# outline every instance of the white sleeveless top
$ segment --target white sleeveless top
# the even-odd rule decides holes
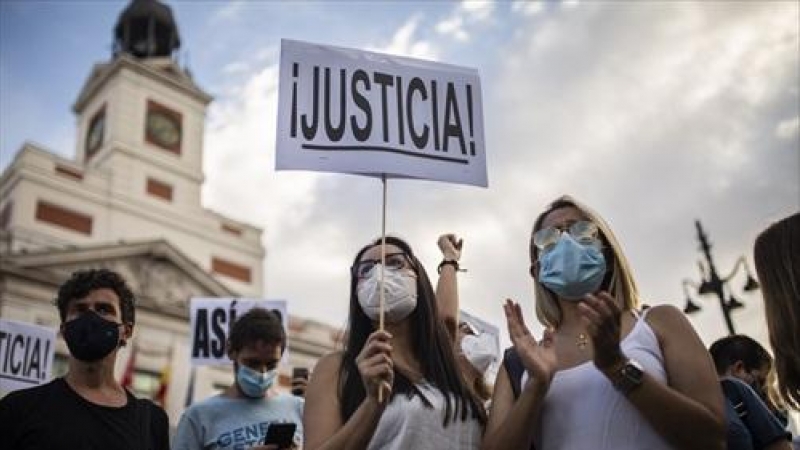
[[[651,426],[629,401],[615,389],[612,383],[598,370],[591,360],[577,366],[559,371],[554,376],[544,402],[535,436],[535,449],[540,450],[573,450],[582,449],[605,450],[668,450],[672,448]],[[667,378],[662,354],[656,335],[645,319],[646,311],[621,343],[621,348],[626,356],[640,363],[645,371],[659,382],[666,383]],[[528,374],[522,376],[522,387],[527,380]]]
[[[443,426],[445,403],[443,394],[429,383],[425,382],[416,385],[433,407],[428,409],[416,394],[409,399],[403,394],[396,395],[387,406],[369,443],[367,450],[471,450],[480,448],[482,429],[478,420],[470,417],[462,422],[460,417],[450,421],[447,427]]]

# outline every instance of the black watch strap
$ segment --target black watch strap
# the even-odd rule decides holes
[[[461,271],[458,261],[454,260],[443,259],[440,263],[437,268],[437,272],[440,274],[444,266],[448,265],[452,265],[454,267],[455,271]]]

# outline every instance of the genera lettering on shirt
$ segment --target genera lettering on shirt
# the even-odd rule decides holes
[[[337,150],[341,151],[378,150],[465,164],[476,155],[473,96],[473,85],[467,82],[425,79],[424,75],[414,76],[392,74],[387,71],[373,71],[357,68],[338,68],[320,64],[310,65],[292,62],[290,138],[302,140],[301,147],[306,150]],[[298,102],[298,90],[311,93],[310,105]]]
[[[236,450],[249,448],[250,446],[261,443],[265,437],[269,425],[268,421],[236,428],[230,431],[220,434],[217,440],[217,446],[224,448],[231,448]]]

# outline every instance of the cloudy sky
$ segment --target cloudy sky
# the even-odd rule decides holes
[[[390,180],[388,199],[388,231],[408,239],[432,274],[440,259],[435,241],[440,233],[455,232],[465,239],[460,290],[464,308],[503,327],[501,303],[507,296],[521,301],[533,323],[532,283],[528,275],[527,246],[531,222],[548,202],[568,192],[593,207],[610,222],[634,267],[643,297],[650,304],[671,303],[683,308],[682,278],[698,279],[698,246],[693,220],[700,219],[710,235],[718,268],[725,276],[741,254],[751,259],[753,238],[767,224],[800,209],[800,13],[797,2],[474,2],[171,2],[182,37],[181,61],[187,62],[197,82],[216,98],[209,111],[206,130],[204,203],[207,207],[265,229],[267,297],[289,299],[292,313],[338,326],[346,322],[348,267],[356,250],[380,233],[380,181],[341,174],[274,171],[274,154],[279,46],[281,37],[435,60],[479,69],[482,81],[489,189],[425,181]],[[113,25],[127,2],[22,2],[0,1],[0,168],[5,168],[25,140],[37,142],[54,152],[71,158],[75,147],[75,121],[70,109],[93,63],[110,59]],[[715,298],[695,299],[705,309],[691,318],[706,343],[726,333]],[[765,332],[760,296],[742,295],[746,307],[733,312],[738,330],[760,336]],[[745,279],[741,274],[730,284],[738,295]]]

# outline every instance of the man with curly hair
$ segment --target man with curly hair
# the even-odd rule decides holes
[[[114,369],[118,349],[131,339],[135,322],[135,298],[124,279],[118,273],[105,269],[76,271],[60,288],[55,302],[61,318],[60,333],[65,340],[70,353],[66,375],[43,385],[10,393],[0,401],[0,448],[20,450],[31,449],[76,449],[169,450],[169,428],[167,414],[151,401],[136,398],[114,378]]]

